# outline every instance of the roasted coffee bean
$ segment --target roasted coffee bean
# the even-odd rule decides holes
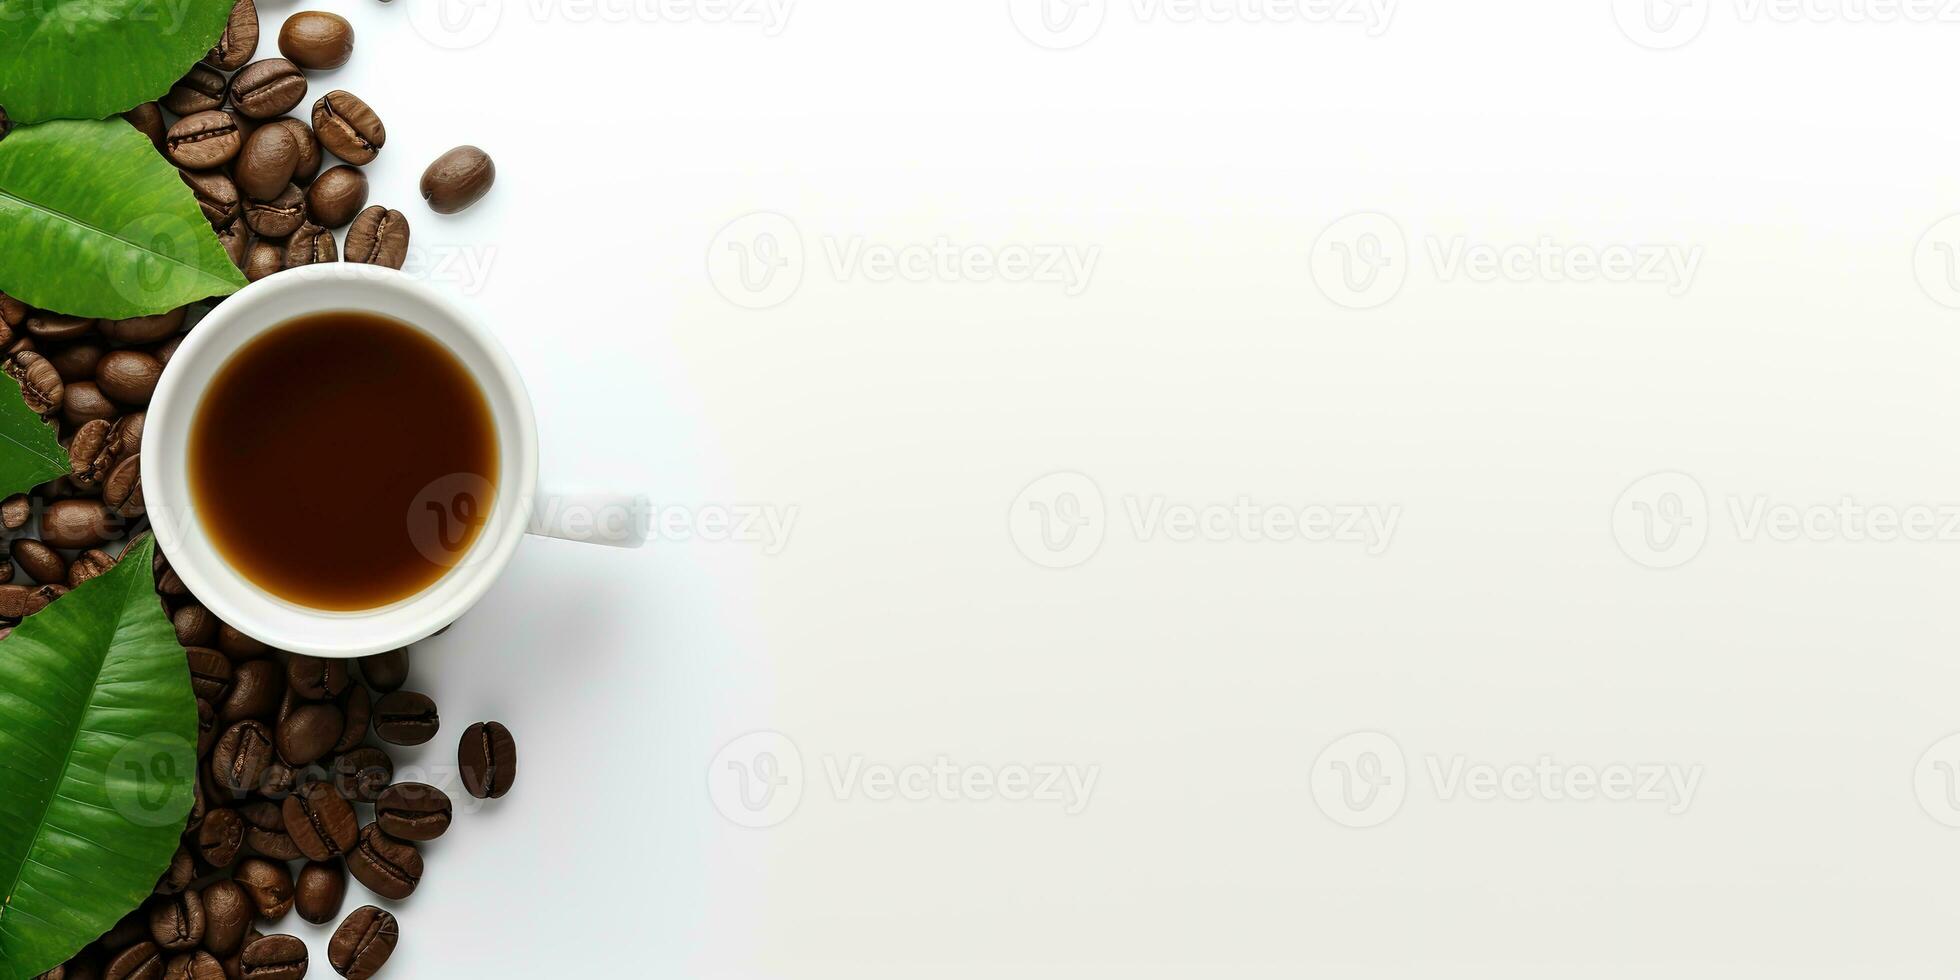
[[[342,735],[335,745],[335,753],[345,753],[359,746],[366,736],[370,722],[372,706],[371,697],[367,689],[359,684],[350,684],[336,701],[344,720]]]
[[[261,780],[260,795],[272,800],[284,800],[300,782],[300,775],[291,766],[276,757],[272,762],[268,763]]]
[[[0,293],[0,325],[10,328],[17,327],[21,324],[29,312],[29,308],[21,301],[4,293]]]
[[[289,268],[320,263],[331,263],[339,260],[338,251],[332,232],[317,225],[308,223],[301,226],[288,240],[284,264]]]
[[[242,960],[244,947],[262,937],[262,933],[256,927],[248,929],[238,949],[222,959],[228,980],[246,980]]]
[[[367,178],[359,168],[346,165],[338,165],[319,175],[307,191],[307,209],[312,220],[323,227],[338,228],[345,226],[366,206],[369,190]]]
[[[362,100],[348,92],[336,90],[317,100],[312,109],[312,125],[317,138],[325,149],[348,163],[360,166],[371,163],[385,143],[386,131],[378,115]]]
[[[196,696],[215,704],[223,700],[229,689],[233,676],[233,667],[228,658],[218,651],[202,647],[193,647],[185,650],[190,669],[193,692]]]
[[[358,664],[361,675],[368,687],[379,693],[391,693],[400,689],[407,682],[410,666],[410,657],[408,648],[401,648],[360,658]]]
[[[347,232],[345,246],[346,260],[350,262],[373,264],[399,270],[405,262],[409,242],[410,230],[406,218],[399,212],[376,205],[363,210],[353,221]]]
[[[163,148],[167,125],[161,108],[156,101],[143,103],[126,112],[122,113],[122,117],[134,128],[145,135],[160,152]]]
[[[200,758],[208,755],[218,736],[216,708],[208,702],[199,699],[197,703],[198,713],[198,735],[196,749]],[[201,795],[204,782],[202,779],[194,780],[194,784]]]
[[[326,781],[317,781],[303,785],[284,802],[282,809],[287,833],[305,856],[314,861],[323,861],[341,856],[354,847],[359,831],[359,822],[353,807]]]
[[[187,116],[218,109],[224,104],[227,82],[225,75],[216,69],[200,64],[193,67],[159,100],[161,107],[178,116]]]
[[[371,824],[361,832],[358,844],[347,857],[348,869],[353,876],[375,894],[393,901],[400,901],[409,897],[418,885],[424,870],[421,855],[414,845],[392,838],[375,825]]]
[[[25,493],[10,496],[0,503],[0,526],[8,530],[18,530],[26,525],[32,515],[32,501]]]
[[[228,225],[217,230],[218,240],[227,257],[237,269],[243,270],[247,251],[251,237],[249,227],[238,221],[234,221]],[[181,337],[173,337],[154,352],[160,363],[167,365],[171,354],[175,349]]]
[[[392,744],[407,746],[424,744],[435,736],[440,725],[437,707],[431,699],[419,693],[407,691],[394,691],[376,701],[373,713],[375,732],[382,740]]]
[[[242,887],[228,877],[212,882],[203,889],[202,896],[205,910],[206,928],[204,939],[204,948],[220,957],[229,956],[241,946],[244,936],[256,913],[256,908]]]
[[[245,823],[235,810],[228,808],[218,808],[207,812],[198,832],[198,853],[207,865],[217,868],[228,867],[237,857],[245,844]]]
[[[112,351],[105,355],[98,366],[96,382],[102,393],[118,403],[133,406],[146,406],[153,394],[163,368],[154,356],[137,350],[122,349]]]
[[[209,110],[185,116],[167,131],[165,151],[170,160],[179,167],[192,170],[211,170],[227,164],[235,157],[242,145],[242,136],[237,122],[231,114],[221,110]]]
[[[320,171],[322,156],[320,145],[311,128],[301,120],[288,117],[271,122],[267,125],[285,127],[293,136],[297,150],[297,160],[293,181],[304,186],[310,183]]]
[[[283,805],[260,801],[255,801],[238,806],[239,813],[246,821],[246,844],[255,852],[268,858],[284,861],[299,859],[302,855],[297,846],[284,830]]]
[[[70,316],[38,311],[29,315],[22,324],[23,329],[37,340],[55,342],[75,339],[95,329],[97,321],[90,318]]]
[[[304,703],[297,706],[278,723],[276,734],[279,756],[292,766],[305,766],[328,756],[334,749],[344,731],[345,720],[339,708],[332,703]]]
[[[329,961],[335,971],[348,980],[369,980],[384,966],[398,944],[399,929],[396,917],[387,911],[371,905],[359,908],[350,914],[335,931],[329,943]]]
[[[434,840],[442,835],[450,826],[453,810],[449,797],[438,788],[426,784],[410,782],[391,785],[381,795],[376,803],[375,822],[386,833],[401,840],[421,842]]]
[[[195,948],[203,939],[205,928],[204,906],[197,891],[185,891],[164,902],[152,905],[149,920],[151,938],[160,948],[174,952]]]
[[[117,420],[112,428],[111,437],[111,444],[113,451],[122,456],[130,455],[139,451],[142,433],[146,417],[144,412],[139,411],[130,413]]]
[[[220,111],[229,116],[238,133],[241,152],[243,144],[263,122],[247,116],[234,107],[228,107]]]
[[[265,643],[240,632],[229,625],[221,623],[219,631],[218,648],[236,660],[264,656],[272,651]]]
[[[40,611],[67,591],[66,586],[52,585],[31,586],[16,584],[0,585],[0,618],[20,619]]]
[[[254,282],[281,271],[284,267],[287,244],[281,240],[270,240],[261,238],[254,241],[250,248],[243,270],[248,280]]]
[[[343,904],[347,888],[347,875],[338,860],[331,862],[310,862],[302,867],[296,879],[296,897],[295,908],[304,920],[317,925],[327,924],[337,916]]]
[[[69,441],[67,447],[70,457],[70,478],[77,486],[85,489],[98,487],[115,461],[109,442],[112,425],[108,420],[93,420],[80,426]]]
[[[334,788],[346,799],[359,803],[375,803],[393,779],[395,763],[385,750],[369,746],[358,746],[336,757],[331,766]]]
[[[181,953],[172,957],[167,963],[163,980],[226,980],[226,975],[218,959],[208,952],[200,950],[195,952]]]
[[[269,659],[251,659],[236,664],[230,692],[222,702],[217,703],[221,723],[230,725],[247,720],[263,721],[273,717],[285,692],[285,673],[279,664]]]
[[[347,686],[350,680],[346,661],[341,659],[312,657],[307,655],[294,655],[288,662],[288,680],[290,689],[301,697],[314,700],[327,700],[338,696]]]
[[[493,721],[472,724],[464,733],[459,750],[460,775],[467,791],[473,796],[482,799],[500,798],[507,794],[514,782],[517,766],[515,740],[504,724]]]
[[[165,872],[158,882],[154,890],[155,895],[166,896],[181,894],[194,882],[198,875],[195,858],[187,845],[180,843]]]
[[[65,383],[71,386],[86,381],[91,383],[99,360],[107,351],[107,345],[95,338],[85,338],[63,344],[51,345],[39,352],[55,367]],[[70,397],[64,400],[72,400],[72,391]]]
[[[56,550],[39,541],[27,537],[13,542],[12,549],[13,558],[30,578],[39,583],[52,583],[65,581],[67,570],[67,561]]]
[[[111,570],[117,560],[101,549],[88,549],[77,556],[76,560],[70,564],[66,584],[72,589]]]
[[[180,177],[193,191],[201,211],[213,228],[218,229],[229,227],[241,215],[242,201],[238,188],[232,179],[220,170],[204,172],[181,172]]]
[[[232,7],[227,25],[217,43],[205,57],[205,63],[226,72],[237,71],[248,63],[258,47],[261,31],[260,20],[253,0],[239,0]]]
[[[250,899],[257,917],[275,921],[283,917],[291,908],[294,900],[293,883],[289,869],[285,863],[260,857],[249,857],[239,862],[233,873],[233,879],[243,888]]]
[[[308,952],[305,943],[296,937],[288,935],[268,935],[249,943],[244,949],[241,960],[244,976],[250,980],[301,980],[306,974],[308,967]]]
[[[462,211],[478,201],[490,190],[495,178],[495,166],[490,156],[477,147],[465,145],[452,149],[439,157],[426,168],[420,182],[420,192],[433,211],[444,214]]]
[[[212,752],[210,770],[218,785],[234,791],[251,791],[257,789],[266,766],[272,761],[274,750],[272,734],[265,724],[256,720],[246,720],[231,726],[219,739]]]
[[[105,980],[162,980],[166,961],[162,950],[153,941],[146,940],[122,950],[110,961],[104,973]]]
[[[285,57],[306,69],[316,71],[332,70],[345,66],[353,51],[354,33],[351,24],[338,15],[321,11],[303,11],[290,16],[282,26],[278,39],[279,50]]]
[[[287,113],[303,101],[307,88],[305,76],[298,66],[283,58],[271,58],[248,64],[231,78],[229,98],[230,104],[247,117],[257,120],[269,120]]]
[[[144,344],[156,342],[181,330],[187,318],[188,307],[180,307],[161,314],[117,320],[104,320],[99,322],[98,331],[109,340],[123,344]]]
[[[241,192],[253,200],[265,201],[275,199],[292,183],[300,154],[300,144],[291,128],[283,125],[267,125],[255,131],[243,146],[234,167],[235,180]]]
[[[64,384],[57,370],[42,356],[32,351],[22,351],[13,355],[4,366],[5,373],[20,385],[23,398],[31,409],[45,416],[61,408],[64,391]]]
[[[100,501],[84,499],[68,499],[54,502],[43,511],[40,522],[40,539],[50,545],[65,549],[84,549],[98,546],[113,537],[121,524]]]
[[[117,517],[131,519],[143,516],[146,512],[141,481],[140,454],[130,456],[116,465],[105,479],[102,486],[103,501]]]
[[[294,233],[306,222],[304,193],[295,185],[289,184],[271,201],[249,201],[244,208],[245,220],[255,233],[266,238],[283,238]]]
[[[217,619],[203,605],[191,603],[178,608],[172,615],[172,621],[179,644],[185,646],[206,646],[214,640],[217,630]]]
[[[66,383],[62,410],[62,418],[73,426],[82,426],[92,421],[99,420],[112,422],[121,409],[103,395],[91,379]]]

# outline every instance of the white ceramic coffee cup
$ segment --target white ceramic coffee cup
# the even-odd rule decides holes
[[[141,451],[146,512],[171,567],[203,605],[227,624],[278,649],[324,657],[357,657],[390,650],[424,639],[452,623],[480,599],[509,564],[525,532],[622,547],[636,547],[646,542],[646,498],[632,495],[546,492],[539,490],[536,428],[530,398],[511,360],[494,337],[437,290],[398,271],[370,265],[337,263],[299,267],[271,276],[231,296],[196,325],[173,354],[147,410]],[[441,579],[414,596],[371,610],[341,612],[313,609],[282,599],[249,580],[226,561],[200,523],[188,476],[188,442],[202,398],[221,367],[247,343],[295,317],[340,309],[390,316],[421,331],[451,351],[473,376],[492,411],[500,450],[494,492],[488,518],[469,545],[451,550],[443,535],[458,494],[487,487],[431,487],[425,507],[405,515],[376,515],[377,520],[400,519],[426,555],[451,567]]]

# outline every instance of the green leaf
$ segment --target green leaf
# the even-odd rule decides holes
[[[17,382],[5,374],[0,374],[0,498],[22,492],[70,472],[71,464],[67,453],[58,442],[55,431],[24,403]]]
[[[145,537],[112,568],[27,619],[0,643],[0,980],[27,980],[65,961],[140,904],[169,865],[190,811],[196,768],[197,713],[182,650],[153,587],[151,540]]]
[[[158,314],[210,296],[230,294],[247,284],[201,213],[191,190],[142,134],[120,120],[57,122],[17,129],[0,143],[0,290],[32,306],[76,316],[115,319]]]
[[[56,119],[101,119],[159,97],[215,44],[228,20],[231,0],[0,0],[0,103],[18,124]]]

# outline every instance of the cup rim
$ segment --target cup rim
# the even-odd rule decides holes
[[[271,275],[225,299],[186,335],[163,372],[147,413],[144,434],[146,507],[152,530],[171,567],[201,604],[223,622],[276,649],[315,656],[344,659],[385,652],[426,638],[451,624],[486,593],[512,559],[528,524],[537,478],[537,439],[533,404],[509,353],[479,319],[436,289],[400,271],[378,266],[337,263],[303,266]],[[297,317],[340,309],[370,310],[399,320],[450,347],[451,333],[474,347],[466,365],[493,412],[501,460],[491,516],[461,563],[422,592],[378,609],[346,612],[306,608],[274,595],[227,564],[202,529],[188,485],[188,434],[211,378],[248,343]],[[376,310],[375,291],[395,294],[407,303],[432,308],[447,330]],[[297,310],[260,316],[266,307],[325,283],[345,285],[347,294],[331,302],[299,301]]]

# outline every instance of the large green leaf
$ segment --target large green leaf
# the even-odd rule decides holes
[[[76,316],[118,319],[162,313],[209,296],[230,294],[246,284],[198,208],[192,192],[140,132],[120,120],[63,121],[18,128],[0,143],[0,291],[36,307]]]
[[[0,103],[18,124],[55,119],[101,119],[159,97],[215,44],[229,18],[231,0],[0,0]]]
[[[138,906],[167,868],[182,834],[194,792],[197,714],[183,655],[153,587],[151,543],[146,537],[114,567],[27,619],[0,643],[0,980],[26,980],[63,962]]]
[[[23,492],[71,471],[69,456],[58,442],[55,431],[24,403],[18,383],[4,374],[0,374],[0,497]]]

